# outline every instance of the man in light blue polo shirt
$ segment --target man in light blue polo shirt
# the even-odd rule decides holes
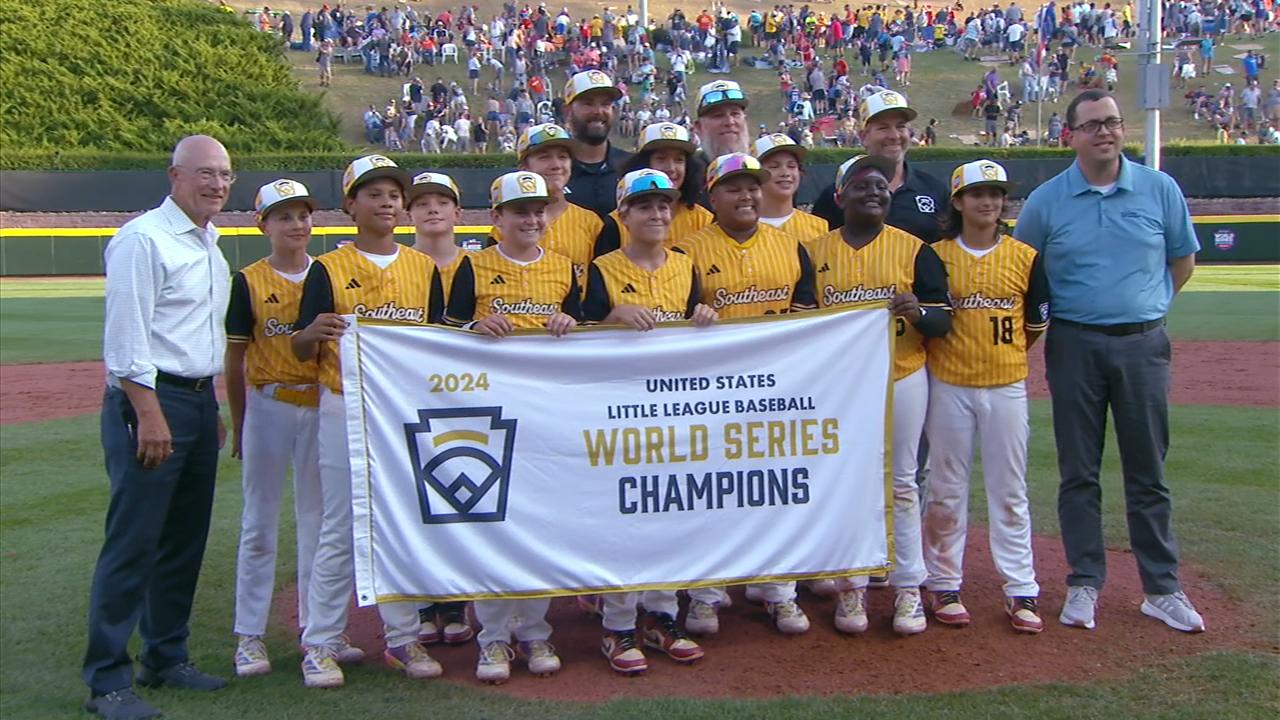
[[[1014,236],[1042,252],[1050,286],[1051,321],[1045,351],[1061,480],[1058,505],[1065,552],[1071,569],[1061,623],[1092,629],[1097,596],[1104,583],[1106,570],[1101,517],[1100,463],[1105,440],[1108,405],[1114,417],[1122,464],[1130,540],[1145,593],[1142,612],[1184,632],[1202,632],[1205,624],[1183,591],[1178,580],[1178,547],[1172,531],[1170,494],[1163,477],[1163,463],[1169,444],[1168,401],[1171,351],[1164,320],[1173,297],[1191,276],[1198,247],[1185,198],[1171,177],[1127,160],[1122,154],[1124,123],[1114,98],[1103,90],[1085,90],[1067,108],[1066,119],[1077,156],[1073,165],[1032,192],[1018,218]]]

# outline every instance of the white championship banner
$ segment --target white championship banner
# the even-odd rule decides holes
[[[885,568],[892,548],[886,499],[891,480],[886,457],[893,324],[883,303],[859,309],[811,312],[783,318],[719,323],[706,329],[674,324],[643,333],[628,329],[589,329],[556,339],[542,332],[496,339],[445,328],[354,321],[341,343],[353,489],[356,581],[358,602],[534,597],[865,574]]]

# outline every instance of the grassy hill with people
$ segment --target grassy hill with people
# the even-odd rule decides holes
[[[184,135],[204,132],[220,138],[233,153],[294,150],[333,151],[344,149],[338,121],[315,94],[302,91],[281,56],[280,44],[233,16],[198,0],[149,0],[145,2],[103,3],[92,0],[0,0],[0,46],[5,50],[0,65],[0,85],[6,89],[0,102],[0,142],[8,153],[19,149],[125,151],[155,151],[169,148]]]

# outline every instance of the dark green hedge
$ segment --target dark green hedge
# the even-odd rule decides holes
[[[0,154],[0,170],[138,170],[167,168],[168,153],[109,152],[88,150],[57,151],[44,149],[16,148],[8,146]],[[238,153],[233,151],[233,164],[241,170],[341,170],[355,156],[355,152],[277,153]],[[910,157],[917,160],[964,161],[982,158],[1003,159],[1030,159],[1050,157],[1070,157],[1073,151],[1063,148],[1024,148],[933,147],[912,149]],[[515,157],[508,154],[438,154],[396,153],[392,157],[404,167],[509,168],[515,165]],[[1186,156],[1234,157],[1241,156],[1280,156],[1280,146],[1260,145],[1172,144],[1164,147],[1165,157]],[[855,151],[848,149],[820,149],[809,152],[808,162],[812,164],[839,164]],[[1130,156],[1140,156],[1141,147],[1130,146]]]

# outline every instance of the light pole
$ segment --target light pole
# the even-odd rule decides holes
[[[1147,166],[1159,170],[1161,165],[1161,130],[1160,126],[1161,110],[1169,104],[1169,76],[1161,62],[1162,46],[1162,9],[1161,0],[1139,0],[1139,16],[1141,20],[1139,31],[1139,100],[1146,114],[1145,120],[1144,151]]]

